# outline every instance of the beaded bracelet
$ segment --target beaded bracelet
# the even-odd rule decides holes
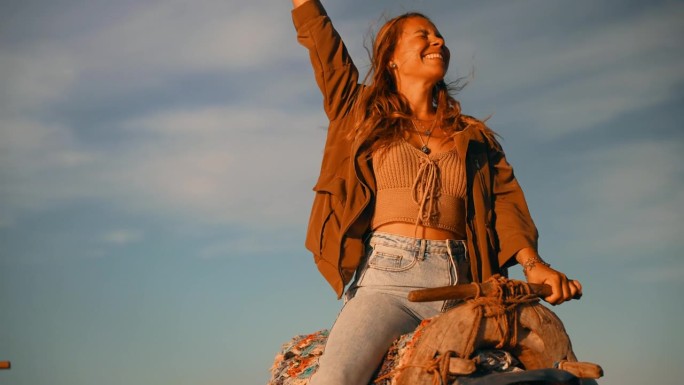
[[[522,266],[524,275],[527,276],[528,272],[533,269],[536,265],[538,263],[547,267],[550,267],[550,264],[541,259],[542,258],[537,256],[535,257],[530,258],[520,265]]]

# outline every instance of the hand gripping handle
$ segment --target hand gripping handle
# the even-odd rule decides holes
[[[416,290],[409,292],[408,297],[409,301],[416,302],[426,302],[451,299],[464,300],[475,297],[479,291],[481,296],[489,296],[495,293],[495,287],[487,282],[482,284],[458,284],[451,286],[440,287]],[[550,286],[545,284],[528,284],[530,288],[530,293],[544,299],[552,294],[552,290]],[[475,285],[479,285],[479,290],[477,286]]]

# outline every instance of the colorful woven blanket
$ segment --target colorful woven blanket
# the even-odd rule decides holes
[[[328,330],[324,329],[309,335],[299,335],[283,345],[281,350],[276,357],[271,370],[272,378],[267,385],[306,385],[311,377],[318,367],[318,359],[322,353],[328,336]],[[431,320],[427,319],[417,329],[410,333],[403,335],[392,344],[371,384],[380,385],[390,385],[397,374],[396,370],[402,363],[401,357],[408,357],[407,353],[415,340],[419,337],[422,330]],[[378,378],[382,380],[376,382]]]

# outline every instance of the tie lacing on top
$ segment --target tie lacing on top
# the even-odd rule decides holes
[[[432,221],[438,215],[437,198],[439,195],[440,186],[439,167],[432,159],[426,157],[421,159],[421,163],[412,187],[412,198],[414,202],[419,205],[418,215],[416,219],[416,225],[433,222]]]

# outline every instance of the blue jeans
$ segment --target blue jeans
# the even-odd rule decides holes
[[[466,282],[469,268],[465,241],[455,240],[427,240],[374,232],[367,242],[367,254],[357,270],[355,278],[345,296],[345,303],[331,331],[317,371],[311,378],[310,385],[367,385],[393,341],[401,335],[413,331],[422,320],[439,314],[456,304],[452,301],[444,301],[420,303],[409,302],[407,296],[409,291],[422,288],[445,286]]]

